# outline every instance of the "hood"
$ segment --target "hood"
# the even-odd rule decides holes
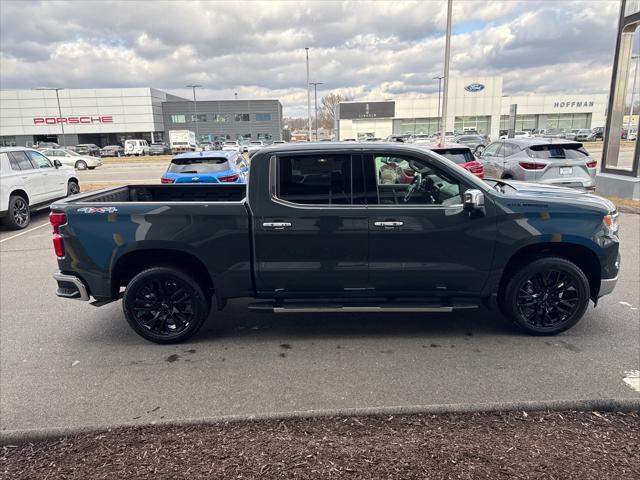
[[[525,182],[509,180],[507,181],[502,180],[502,182],[508,184],[518,192],[509,194],[512,196],[521,196],[534,197],[539,200],[554,200],[579,203],[585,205],[591,205],[612,212],[616,210],[616,206],[611,201],[593,194],[570,188],[537,183]]]

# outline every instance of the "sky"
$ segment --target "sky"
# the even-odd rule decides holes
[[[0,89],[25,89],[44,86],[70,88],[152,87],[191,99],[187,84],[200,84],[198,99],[233,99],[236,91],[240,99],[278,98],[283,104],[285,117],[306,115],[306,88],[305,46],[310,48],[310,81],[323,82],[317,96],[337,91],[360,100],[368,100],[430,95],[437,91],[437,81],[431,79],[443,71],[446,17],[446,1],[394,2],[271,1],[265,2],[156,1],[150,2],[51,1],[47,2],[0,0]],[[619,5],[618,0],[566,1],[453,1],[451,75],[503,75],[503,94],[550,93],[607,93],[609,88]]]

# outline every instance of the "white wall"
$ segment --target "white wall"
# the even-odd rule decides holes
[[[161,111],[161,103],[165,98],[164,92],[148,88],[125,88],[123,89],[69,89],[59,91],[60,103],[62,117],[83,116],[112,116],[112,123],[64,124],[65,134],[151,132],[164,130]],[[34,124],[33,117],[59,117],[55,91],[35,90],[0,90],[0,135],[58,135],[61,131],[60,125]]]

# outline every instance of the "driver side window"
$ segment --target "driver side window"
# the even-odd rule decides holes
[[[462,204],[462,194],[464,189],[460,182],[445,172],[422,160],[410,157],[374,155],[375,169],[377,184],[379,204],[384,205],[441,205],[446,206]]]

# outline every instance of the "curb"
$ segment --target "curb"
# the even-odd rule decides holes
[[[505,402],[466,404],[446,404],[330,409],[263,413],[259,414],[227,415],[199,418],[166,420],[148,423],[120,423],[116,424],[75,427],[65,427],[19,430],[7,430],[0,432],[0,445],[15,445],[77,435],[123,428],[156,426],[157,427],[207,425],[231,422],[242,422],[268,420],[281,420],[305,418],[387,415],[433,414],[497,412],[495,411],[552,411],[567,410],[590,411],[640,411],[640,397],[625,399],[568,400]]]

